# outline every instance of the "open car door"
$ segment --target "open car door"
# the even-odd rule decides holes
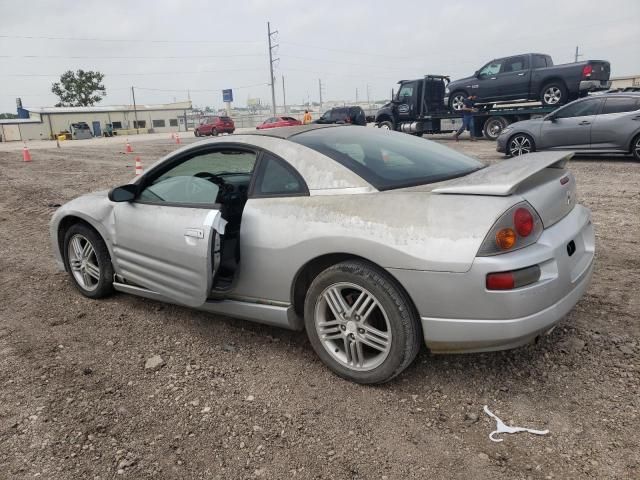
[[[125,278],[128,283],[133,283],[158,293],[177,303],[192,307],[198,307],[205,303],[212,287],[213,279],[219,263],[220,247],[220,234],[224,232],[224,220],[221,219],[219,210],[213,209],[158,205],[124,201],[115,207],[115,232],[113,244],[115,257],[112,261],[117,272]]]

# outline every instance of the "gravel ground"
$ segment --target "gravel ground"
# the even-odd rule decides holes
[[[537,344],[511,351],[486,354],[432,356],[424,349],[412,367],[391,383],[376,387],[362,387],[334,377],[315,356],[304,334],[261,326],[121,294],[102,301],[90,301],[76,292],[66,274],[55,271],[48,239],[48,222],[56,206],[80,194],[126,182],[133,176],[133,160],[117,142],[99,146],[88,141],[84,147],[34,150],[32,164],[21,163],[21,151],[0,151],[0,477],[61,479],[96,478],[324,478],[347,479],[468,478],[638,478],[640,474],[639,408],[640,348],[638,319],[640,312],[640,164],[628,158],[578,158],[569,164],[578,179],[580,201],[593,210],[597,239],[597,264],[591,288],[558,329]],[[512,435],[495,444],[487,438],[495,424],[481,411],[485,403],[507,423],[550,430],[550,436]],[[499,159],[492,142],[452,142],[441,136],[441,141],[490,163]],[[177,147],[164,138],[133,145],[146,164]]]

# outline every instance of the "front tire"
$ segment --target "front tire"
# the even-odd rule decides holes
[[[393,122],[389,121],[383,121],[378,123],[378,128],[386,130],[394,130],[394,127]]]
[[[113,293],[113,268],[108,250],[103,240],[94,230],[83,224],[75,224],[68,229],[64,237],[63,250],[65,266],[76,288],[85,296],[95,299],[104,297]]]
[[[327,268],[314,279],[306,295],[304,311],[306,331],[313,348],[323,362],[337,375],[360,384],[373,384],[387,382],[403,371],[415,358],[422,344],[421,328],[411,303],[407,296],[385,272],[367,263],[360,261],[346,261]]]
[[[550,82],[542,88],[540,96],[540,100],[544,106],[558,106],[563,104],[567,102],[568,96],[566,87],[563,83],[559,82]]]
[[[195,137],[199,137],[200,135],[199,131],[197,129],[193,131],[195,132],[194,133]]]
[[[510,157],[519,156],[534,152],[535,152],[535,144],[532,137],[526,134],[520,133],[512,136],[509,140],[507,144],[507,155]]]
[[[637,135],[632,141],[631,153],[632,153],[635,160],[640,161],[640,135]]]
[[[210,135],[213,136],[218,136],[218,133],[216,129],[212,129]]]
[[[464,106],[464,101],[469,97],[466,93],[461,91],[457,91],[452,93],[449,99],[449,109],[453,111],[461,111]]]

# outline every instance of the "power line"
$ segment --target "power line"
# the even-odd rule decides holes
[[[263,71],[259,68],[243,68],[239,69],[215,70],[185,71],[159,72],[142,72],[116,73],[100,72],[107,76],[138,76],[161,75],[195,74],[206,73],[219,73],[245,71]],[[0,76],[15,77],[59,77],[61,73],[53,74],[42,74],[20,73],[9,73],[7,74],[0,74]]]
[[[235,40],[231,41],[221,40],[170,40],[142,39],[138,38],[134,39],[94,38],[70,37],[44,36],[28,35],[0,35],[0,38],[29,39],[55,40],[72,41],[86,41],[109,42],[130,43],[134,43],[138,44],[143,43],[157,43],[166,44],[170,43],[185,44],[258,44],[262,42],[256,41]]]
[[[89,59],[93,60],[98,59],[180,59],[203,58],[225,58],[248,57],[263,57],[263,54],[236,54],[232,55],[190,55],[168,56],[100,56],[92,55],[78,56],[56,55],[0,55],[0,58],[13,58],[62,59]]]

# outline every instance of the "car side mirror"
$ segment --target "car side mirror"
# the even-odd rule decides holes
[[[127,184],[113,189],[109,192],[108,197],[110,201],[117,202],[128,202],[132,201],[136,198],[138,191],[138,185],[132,184]]]
[[[475,77],[478,78],[480,77],[480,73],[479,71],[475,71],[474,74]]]
[[[552,114],[548,114],[544,119],[544,120],[554,122],[556,120],[556,116]]]

